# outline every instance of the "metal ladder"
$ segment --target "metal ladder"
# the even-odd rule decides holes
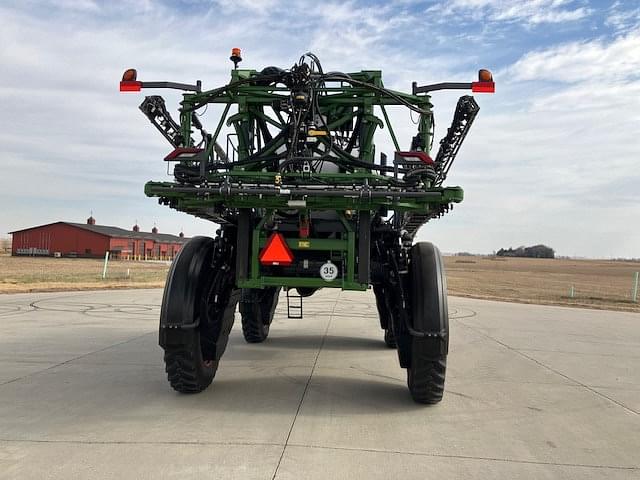
[[[287,307],[288,319],[303,319],[303,309],[302,296],[296,293],[292,293],[291,289],[286,289]]]

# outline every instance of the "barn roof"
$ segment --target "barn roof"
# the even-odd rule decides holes
[[[36,226],[10,232],[12,234],[28,230],[44,227],[55,224],[64,224],[86,230],[109,237],[136,239],[144,239],[167,243],[178,243],[182,244],[187,242],[189,238],[180,237],[175,235],[158,233],[147,232],[127,230],[118,227],[101,225],[95,225],[80,223],[66,222],[60,221],[38,226]]]

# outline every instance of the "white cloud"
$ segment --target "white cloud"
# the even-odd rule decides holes
[[[460,0],[452,1],[446,27],[438,29],[410,1],[399,0],[374,7],[355,1],[319,3],[245,0],[242,4],[231,2],[193,1],[178,13],[166,4],[132,1],[97,4],[99,11],[92,10],[91,2],[68,2],[61,7],[33,1],[24,8],[0,6],[0,61],[4,67],[0,80],[1,164],[12,174],[0,176],[0,199],[7,207],[0,215],[0,232],[50,220],[83,220],[91,208],[100,222],[126,226],[136,219],[149,225],[156,222],[161,231],[176,231],[184,225],[187,234],[211,233],[212,225],[161,206],[142,195],[144,181],[165,179],[165,165],[161,160],[169,148],[136,108],[142,96],[118,94],[117,83],[124,68],[136,67],[142,80],[202,81],[206,89],[228,81],[230,47],[243,47],[245,68],[292,65],[302,53],[312,50],[320,57],[326,70],[383,69],[386,86],[408,91],[412,80],[422,83],[472,80],[478,67],[489,66],[502,42],[487,49],[486,39],[469,26],[477,14],[480,28],[490,22],[518,22],[528,25],[554,21],[544,15],[555,15],[567,24],[590,8],[581,2],[537,0],[517,9],[516,1]],[[640,153],[637,140],[640,91],[634,65],[638,66],[638,30],[625,28],[614,39],[590,38],[589,32],[579,31],[581,40],[518,54],[512,65],[496,71],[497,95],[477,96],[482,110],[450,176],[450,183],[465,186],[466,200],[452,214],[425,227],[420,235],[441,244],[444,251],[466,250],[484,252],[511,245],[549,243],[561,253],[584,255],[639,256],[640,230],[630,218],[640,216],[637,163]],[[459,92],[441,92],[433,95],[437,121],[436,141],[446,132]],[[403,147],[415,130],[406,111],[390,111]],[[377,138],[377,151],[393,151],[385,129]],[[179,94],[164,94],[174,113]],[[210,105],[204,121],[215,122],[217,109]],[[588,223],[591,234],[582,235]]]
[[[630,8],[628,3],[626,4],[620,1],[616,1],[609,9],[605,24],[612,27],[619,32],[623,32],[640,27],[640,6],[636,5]]]
[[[637,80],[640,76],[640,28],[625,35],[617,37],[613,41],[602,39],[569,43],[544,50],[531,52],[525,55],[506,71],[505,77],[512,81],[546,80],[556,82],[588,82],[596,84],[609,84],[627,80]]]
[[[214,3],[219,6],[227,12],[231,12],[235,13],[244,14],[248,13],[253,14],[266,14],[275,9],[280,4],[280,0],[215,0]]]
[[[85,11],[95,12],[100,10],[98,3],[92,0],[54,0],[56,1],[46,2],[48,6],[63,9]]]
[[[546,23],[559,23],[575,21],[585,18],[591,14],[591,9],[581,6],[570,0],[530,0],[526,1],[518,0],[449,0],[428,8],[430,13],[446,17],[465,15],[477,20],[483,19],[495,22],[517,22],[527,25],[534,25]]]
[[[640,63],[640,29],[614,38],[569,43],[525,54],[511,66],[497,73],[497,94],[481,114],[453,172],[460,183],[466,187],[467,197],[465,203],[452,217],[456,227],[462,231],[467,222],[482,245],[490,235],[479,230],[488,228],[506,247],[534,243],[533,239],[549,244],[562,254],[594,256],[638,256],[640,233],[636,219],[640,218],[640,177],[638,166],[640,155],[640,78],[635,67]],[[435,240],[447,242],[447,232],[439,233],[443,225],[434,225]],[[484,217],[481,228],[474,227],[479,217]]]

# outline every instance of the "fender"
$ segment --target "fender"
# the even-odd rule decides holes
[[[448,310],[446,294],[447,290],[443,259],[439,249],[433,244],[426,242],[422,242],[412,247],[410,270],[410,277],[413,282],[417,281],[416,275],[424,275],[423,284],[425,288],[424,297],[419,300],[411,298],[411,324],[408,331],[412,336],[425,339],[424,341],[433,345],[431,349],[435,355],[444,355],[448,354],[449,333]],[[423,255],[412,254],[418,249],[423,250]]]
[[[184,343],[184,336],[189,335],[191,331],[197,327],[197,300],[202,295],[198,290],[202,270],[210,264],[215,243],[213,239],[208,237],[199,236],[193,238],[186,243],[175,258],[169,270],[163,296],[160,319],[159,342],[160,346],[164,348],[171,345],[176,345]],[[188,278],[187,282],[177,280]]]

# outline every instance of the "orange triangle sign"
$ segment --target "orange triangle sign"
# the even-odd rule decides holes
[[[282,265],[286,266],[291,264],[294,258],[294,257],[283,236],[281,233],[273,233],[269,238],[264,248],[260,254],[259,257],[260,262],[264,265]]]

